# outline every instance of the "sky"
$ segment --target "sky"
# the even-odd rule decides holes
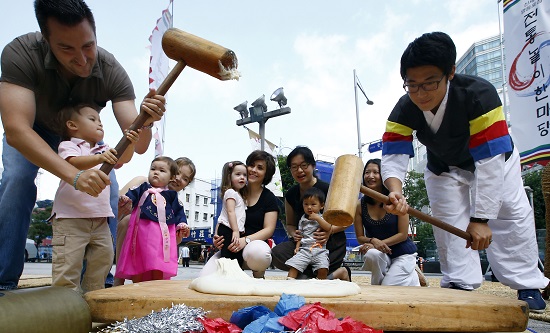
[[[330,1],[325,0],[309,1],[223,1],[213,0],[195,1],[173,0],[174,27],[216,43],[234,51],[237,56],[241,78],[237,81],[221,81],[191,68],[185,68],[166,95],[167,101],[165,144],[165,155],[173,157],[187,156],[195,162],[198,178],[209,180],[219,177],[224,163],[231,160],[245,160],[252,149],[247,130],[235,122],[241,117],[233,108],[245,100],[250,104],[264,93],[269,111],[277,109],[278,104],[268,99],[277,88],[283,87],[292,113],[267,120],[265,130],[265,138],[280,146],[275,150],[286,156],[297,144],[310,147],[317,159],[332,162],[342,154],[358,154],[358,138],[353,69],[373,105],[367,105],[364,96],[358,91],[359,124],[362,144],[381,139],[387,117],[403,92],[399,69],[400,56],[409,43],[425,32],[440,31],[447,32],[456,43],[458,58],[475,42],[499,34],[498,0],[448,0],[370,1],[360,0]],[[169,0],[87,0],[96,20],[98,45],[113,54],[126,70],[134,85],[137,109],[148,90],[149,37],[163,9],[168,8]],[[17,36],[38,30],[32,0],[8,1],[0,0],[3,16],[0,22],[0,48]],[[151,161],[154,157],[154,147],[153,143],[144,155],[135,154],[131,162],[116,172],[121,186],[137,175],[146,175]],[[105,141],[114,147],[122,135],[109,103],[101,114],[106,133]],[[40,178],[38,199],[53,199],[59,182],[55,176],[45,172]],[[363,149],[363,161],[380,156],[379,152],[370,155],[366,145]],[[252,123],[246,126],[258,133],[258,123]]]

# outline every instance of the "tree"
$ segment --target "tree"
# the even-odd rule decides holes
[[[287,156],[280,155],[276,157],[280,171],[283,190],[283,196],[286,196],[287,191],[294,185],[297,184],[292,176],[291,172],[286,163]],[[286,229],[286,215],[284,209],[282,209],[279,217]],[[284,197],[283,200],[284,202]]]
[[[40,245],[43,239],[49,236],[52,236],[52,228],[51,224],[46,221],[51,216],[52,206],[51,201],[49,206],[36,205],[40,207],[34,208],[31,217],[31,222],[30,227],[28,233],[28,238],[35,240],[38,245]]]
[[[277,156],[277,160],[280,171],[283,189],[283,195],[286,195],[287,191],[294,185],[297,184],[293,177],[292,176],[291,172],[286,163],[287,156],[282,155],[278,155],[280,156]]]
[[[407,199],[409,206],[420,211],[430,211],[428,198],[423,174],[413,171],[409,171],[406,176],[403,186],[403,193]],[[426,257],[426,249],[432,249],[434,242],[433,230],[431,225],[422,221],[415,217],[409,216],[410,220],[409,222],[411,230],[413,233],[413,240],[417,240],[418,253],[422,256]],[[414,231],[416,228],[416,237],[414,237]]]
[[[535,219],[536,229],[545,229],[546,227],[545,216],[546,212],[544,198],[542,193],[541,178],[541,170],[528,173],[524,176],[524,185],[530,187],[533,191],[533,207]]]
[[[408,205],[420,211],[427,210],[429,211],[429,202],[426,190],[425,182],[422,174],[414,171],[409,171],[406,176],[404,181],[403,188],[403,193],[407,199]],[[418,218],[410,216],[410,227],[413,232],[414,228],[421,222]]]
[[[418,255],[425,258],[428,257],[426,250],[435,250],[435,242],[433,234],[433,228],[431,224],[424,222],[420,222],[416,225],[417,229],[417,239],[419,242],[417,243]]]

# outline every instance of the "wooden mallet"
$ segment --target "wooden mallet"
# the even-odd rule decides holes
[[[363,163],[361,159],[354,155],[341,155],[336,161],[324,209],[323,216],[326,221],[333,225],[346,227],[353,224],[359,192],[360,192],[376,200],[388,204],[392,203],[387,196],[362,185],[363,169]],[[409,207],[407,213],[410,215],[420,219],[466,240],[472,239],[470,234],[438,219],[413,208]]]
[[[162,40],[162,46],[166,55],[172,59],[177,61],[177,63],[157,89],[157,94],[161,95],[165,95],[176,79],[186,66],[193,68],[221,80],[238,79],[239,75],[237,71],[238,61],[234,52],[219,45],[183,31],[175,28],[170,28],[164,34]],[[142,127],[150,116],[145,112],[141,111],[129,128],[129,130],[136,130]],[[130,144],[130,142],[124,135],[115,148],[117,152],[117,156],[121,156]],[[107,174],[113,169],[114,165],[107,163],[103,163],[100,170]]]

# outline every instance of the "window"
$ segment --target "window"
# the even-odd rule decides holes
[[[203,213],[203,221],[207,221],[208,217],[208,214],[207,213]]]
[[[208,204],[208,197],[204,197],[204,206],[207,206]]]
[[[186,194],[186,202],[190,202],[190,194]]]
[[[200,199],[199,195],[196,195],[196,205],[199,205],[199,199]]]
[[[195,221],[198,221],[199,219],[199,212],[195,212]]]
[[[187,219],[189,218],[189,210],[185,210],[185,214]]]

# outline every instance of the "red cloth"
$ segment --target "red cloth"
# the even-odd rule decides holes
[[[279,319],[279,323],[290,329],[295,331],[301,328],[308,328],[307,333],[362,333],[366,332],[379,333],[383,333],[383,330],[376,330],[368,326],[361,322],[353,320],[349,317],[346,317],[341,320],[336,319],[333,313],[321,306],[319,302],[313,304],[303,305],[300,309],[290,312],[286,316]]]
[[[226,322],[221,318],[209,319],[211,318],[197,318],[203,324],[204,328],[203,332],[210,333],[240,333],[243,331],[239,327],[234,324]]]

